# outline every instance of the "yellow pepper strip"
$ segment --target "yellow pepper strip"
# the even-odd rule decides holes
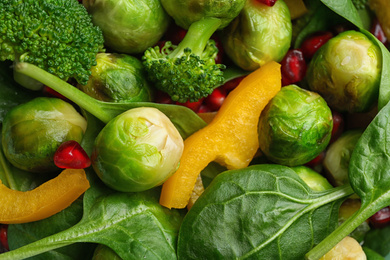
[[[7,224],[25,223],[44,219],[57,213],[69,206],[73,202],[90,187],[89,183],[86,177],[85,171],[82,169],[65,169],[58,176],[44,183],[38,187],[32,190],[24,192],[10,189],[0,182],[0,223]]]
[[[280,64],[273,61],[261,67],[244,78],[240,83],[228,96],[213,120],[206,126],[187,138],[184,142],[184,149],[178,170],[163,184],[160,200],[160,204],[168,208],[185,208],[188,203],[194,187],[197,177],[200,173],[210,162],[215,161],[225,166],[229,169],[235,169],[247,167],[258,149],[258,123],[261,112],[269,101],[272,99],[281,88],[281,79]]]

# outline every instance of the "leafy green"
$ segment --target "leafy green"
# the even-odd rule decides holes
[[[384,257],[390,254],[390,226],[389,226],[379,229],[373,229],[368,232],[365,237],[364,246],[371,249],[378,253]]]
[[[352,189],[348,186],[336,188],[319,193],[312,191],[294,171],[288,167],[277,165],[261,164],[238,170],[233,170],[222,173],[215,178],[184,218],[179,234],[178,249],[178,259],[302,259],[305,253],[314,245],[318,243],[337,227],[338,210],[343,198],[353,193]]]
[[[150,190],[142,193],[120,193],[111,191],[103,184],[98,181],[93,173],[88,175],[91,183],[91,188],[84,194],[84,213],[80,222],[70,228],[27,245],[0,255],[0,259],[4,260],[9,259],[23,259],[79,242],[83,242],[98,243],[106,245],[113,249],[122,259],[140,259],[144,258],[163,259],[176,259],[176,245],[178,230],[181,222],[182,216],[179,211],[173,210],[169,210],[159,205],[158,201],[159,189]]]
[[[349,167],[349,177],[350,183],[354,191],[361,198],[361,208],[341,225],[330,235],[306,255],[307,259],[318,259],[363,222],[375,213],[386,206],[390,205],[390,152],[388,149],[390,141],[390,102],[377,113],[377,115],[366,129],[357,143],[351,157]]]

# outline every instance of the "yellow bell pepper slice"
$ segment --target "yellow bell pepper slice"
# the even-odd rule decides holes
[[[261,67],[244,78],[240,83],[228,96],[213,120],[205,127],[196,132],[184,141],[184,149],[178,170],[163,184],[160,200],[160,204],[168,208],[185,208],[188,203],[195,185],[197,177],[200,173],[210,162],[215,161],[225,166],[229,169],[235,169],[247,167],[255,154],[259,148],[258,139],[258,123],[261,112],[269,101],[272,99],[281,88],[281,78],[280,65],[276,62],[272,61]]]
[[[32,190],[24,192],[10,189],[0,182],[0,223],[7,224],[25,223],[44,219],[53,215],[68,207],[73,202],[90,187],[89,182],[83,169],[65,169],[58,176],[44,183],[38,187]]]

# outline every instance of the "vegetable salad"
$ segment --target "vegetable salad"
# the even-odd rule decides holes
[[[231,1],[149,0],[20,0],[2,0],[0,6],[0,49],[0,109],[1,131],[0,168],[0,259],[318,259],[390,259],[390,185],[388,144],[390,105],[390,43],[390,4],[385,0],[235,0]]]

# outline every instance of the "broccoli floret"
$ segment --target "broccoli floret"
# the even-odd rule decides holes
[[[8,60],[31,63],[55,75],[64,80],[72,77],[76,79],[79,83],[84,84],[88,81],[90,73],[90,68],[96,64],[96,55],[99,51],[103,51],[103,36],[100,29],[92,24],[91,18],[84,7],[76,0],[0,0],[0,7],[0,58],[1,61]]]
[[[362,10],[366,8],[368,4],[368,0],[352,0],[352,2],[357,10]]]
[[[187,101],[194,102],[211,94],[216,87],[222,84],[224,79],[222,70],[225,69],[225,65],[215,63],[215,58],[218,52],[215,42],[209,38],[219,28],[221,21],[216,18],[205,18],[192,24],[189,28],[183,40],[177,46],[172,44],[171,42],[167,42],[161,49],[157,46],[146,50],[142,59],[150,81],[154,82],[156,87],[170,95],[171,99],[183,103]]]

